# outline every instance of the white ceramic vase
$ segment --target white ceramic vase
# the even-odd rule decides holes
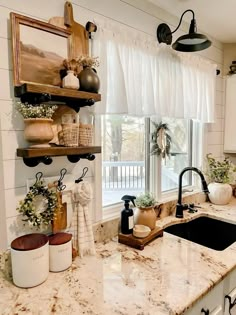
[[[67,73],[67,75],[63,78],[62,83],[62,87],[65,88],[74,89],[78,90],[80,86],[79,81],[79,79],[74,75],[74,71],[73,70],[68,70]]]
[[[209,196],[208,194],[211,203],[219,205],[224,205],[228,204],[232,196],[232,188],[229,184],[225,183],[218,183],[214,182],[209,184],[208,183]]]

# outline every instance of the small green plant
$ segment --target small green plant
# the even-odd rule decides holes
[[[207,164],[206,175],[208,176],[209,182],[226,183],[230,183],[233,179],[233,173],[236,172],[236,168],[234,164],[230,161],[228,157],[227,157],[222,161],[218,161],[211,155],[213,154],[207,154],[206,156]]]
[[[155,199],[151,193],[149,192],[145,193],[143,193],[139,195],[136,199],[136,206],[139,207],[148,207],[153,206],[157,203]]]
[[[17,102],[16,104],[16,108],[21,115],[22,115],[24,119],[33,118],[47,118],[51,119],[54,113],[57,108],[57,105],[41,104],[37,104],[33,105],[26,103]]]

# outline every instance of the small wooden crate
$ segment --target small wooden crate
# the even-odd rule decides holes
[[[151,231],[151,232],[147,237],[143,238],[138,238],[134,236],[131,234],[125,234],[119,233],[118,236],[118,242],[132,247],[141,250],[143,250],[145,245],[147,244],[156,238],[159,237],[163,236],[163,230],[159,228],[156,227],[155,229]]]

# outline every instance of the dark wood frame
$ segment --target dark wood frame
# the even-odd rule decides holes
[[[43,83],[30,82],[21,80],[20,76],[21,72],[20,51],[20,24],[38,29],[47,32],[60,36],[64,37],[68,39],[67,43],[68,47],[67,46],[68,52],[68,58],[70,59],[71,55],[72,43],[72,38],[71,33],[69,30],[61,28],[45,22],[11,12],[10,15],[12,31],[12,44],[13,66],[13,71],[14,85],[19,86],[25,83],[38,84],[46,86],[49,86]]]

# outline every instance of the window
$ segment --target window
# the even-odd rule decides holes
[[[128,116],[108,115],[104,115],[101,120],[102,146],[102,172],[103,206],[106,212],[106,207],[117,204],[121,202],[121,197],[126,194],[135,195],[149,189],[154,192],[159,201],[166,194],[175,192],[178,187],[178,179],[180,171],[185,167],[193,165],[198,166],[195,161],[193,148],[199,148],[200,144],[198,135],[200,128],[194,127],[192,120],[182,119],[163,118],[162,122],[167,123],[172,140],[171,145],[171,152],[170,156],[163,159],[159,157],[150,155],[150,128],[152,128],[152,124],[149,118],[136,118]],[[187,172],[183,178],[183,186],[191,186],[193,181],[191,172]],[[198,146],[192,144],[196,138],[198,142]]]
[[[162,170],[161,175],[162,173],[161,190],[162,192],[166,192],[178,188],[178,178],[179,174],[183,168],[192,165],[192,158],[191,154],[192,150],[192,146],[191,135],[192,135],[191,128],[191,121],[182,119],[163,118],[162,122],[167,123],[172,141],[171,146],[171,153],[169,158],[163,159],[161,166]],[[185,176],[183,178],[183,186],[190,185],[192,184],[192,180],[191,173],[188,173],[189,177]]]
[[[145,127],[145,119],[116,115],[104,115],[102,118],[102,154],[103,160],[102,164],[103,194],[103,206],[106,206],[120,202],[122,196],[126,194],[135,195],[145,190]]]

